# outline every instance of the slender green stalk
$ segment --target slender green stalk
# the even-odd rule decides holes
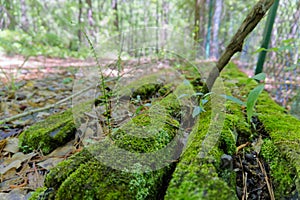
[[[106,117],[108,128],[109,134],[111,130],[112,129],[110,119],[109,110],[110,112],[109,102],[108,93],[106,91],[105,77],[103,73],[103,69],[101,63],[100,65],[99,59],[96,53],[96,51],[91,41],[85,31],[83,31],[84,34],[89,44],[93,54],[94,59],[96,60],[97,66],[99,68],[100,74],[100,86],[102,90],[104,98],[105,98],[105,102],[104,104],[106,113]]]

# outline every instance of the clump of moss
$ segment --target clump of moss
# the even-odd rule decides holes
[[[261,150],[261,154],[264,158],[267,163],[269,164],[271,172],[271,178],[275,193],[275,197],[279,199],[283,197],[288,197],[293,192],[293,188],[295,188],[295,183],[294,181],[296,177],[296,174],[295,169],[293,169],[286,159],[281,156],[279,151],[278,149],[270,139],[265,139]]]
[[[220,178],[218,173],[221,155],[225,152],[217,145],[211,148],[206,157],[201,158],[200,153],[203,148],[203,141],[207,135],[211,120],[211,110],[207,107],[206,112],[201,114],[199,122],[193,130],[189,138],[186,149],[184,151],[174,173],[166,194],[165,199],[232,199],[236,199],[234,189],[227,184],[222,178]],[[228,139],[228,143],[234,144],[235,143],[232,137]],[[228,117],[226,120],[230,120]],[[230,123],[228,122],[224,124]]]
[[[155,156],[157,154],[150,155],[149,153],[162,149],[172,140],[177,133],[179,124],[177,120],[173,119],[168,110],[164,105],[170,105],[169,101],[176,102],[176,98],[173,94],[159,101],[154,103],[157,107],[159,104],[166,114],[154,116],[150,113],[154,110],[150,109],[134,118],[125,125],[98,143],[85,148],[83,151],[62,162],[47,175],[45,183],[47,187],[55,189],[55,199],[155,199],[161,194],[163,186],[163,178],[168,176],[173,169],[174,166],[171,161],[164,167],[163,163],[178,153],[176,148],[178,144],[176,141],[171,149],[159,157]],[[126,157],[125,161],[123,155],[119,155],[118,148],[133,153]],[[145,131],[143,136],[152,134],[150,138],[138,137],[133,134],[141,134],[141,131]],[[133,163],[131,167],[125,163]],[[159,165],[162,166],[157,169],[154,167]],[[151,119],[158,123],[151,123]],[[123,160],[118,158],[118,156],[122,156]],[[130,132],[133,128],[137,131]],[[159,121],[155,121],[155,116]],[[135,156],[135,152],[140,154]]]
[[[152,83],[147,83],[149,84],[145,84],[138,88],[134,91],[133,92],[132,96],[133,98],[137,98],[138,94],[142,100],[144,100],[155,95],[158,91],[163,85],[162,84]]]
[[[277,104],[272,100],[267,92],[263,91],[259,97],[256,106],[256,112],[258,115],[259,121],[263,123],[264,130],[270,135],[271,140],[266,140],[262,147],[262,155],[270,162],[271,174],[275,187],[275,196],[280,197],[288,192],[291,192],[294,184],[299,192],[300,190],[300,139],[299,129],[300,131],[300,121],[294,117],[288,114],[288,112],[282,107]],[[236,66],[231,64],[226,67],[226,74],[232,79],[238,77],[238,81],[240,84],[248,82],[245,74],[239,71]],[[256,86],[253,82],[250,86],[244,87],[242,91],[246,94],[248,90]]]
[[[56,148],[66,143],[72,139],[75,135],[75,130],[76,130],[71,109],[67,110],[62,113],[55,114],[47,118],[46,120],[36,123],[20,134],[19,139],[19,145],[22,150],[26,152],[31,151],[29,150],[39,149],[45,154],[49,153]]]
[[[41,188],[37,188],[34,192],[31,192],[31,195],[29,199],[27,200],[37,200],[41,198],[39,197],[43,195],[43,193],[48,189],[45,187],[39,187]]]

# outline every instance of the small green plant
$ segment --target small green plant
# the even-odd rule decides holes
[[[212,94],[211,92],[209,93],[204,94],[200,92],[195,92],[195,93],[190,96],[194,97],[199,97],[199,104],[198,106],[194,106],[192,116],[194,118],[201,114],[202,112],[206,112],[204,108],[204,106],[208,101],[208,96]],[[185,94],[183,94],[178,97],[179,98],[181,98],[186,97],[191,95]]]
[[[254,108],[256,104],[258,98],[264,88],[264,83],[260,83],[260,84],[250,91],[248,95],[247,100],[248,101],[244,102],[239,99],[235,97],[226,95],[222,95],[223,97],[236,103],[242,106],[246,106],[247,116],[248,123],[250,123],[252,122],[252,118],[254,114]],[[259,82],[264,81],[266,77],[266,74],[264,73],[260,73],[250,78],[249,78],[246,84],[248,84],[253,80],[255,80]]]

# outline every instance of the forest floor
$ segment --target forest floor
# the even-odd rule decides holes
[[[71,96],[73,91],[73,85],[76,73],[80,67],[96,66],[96,63],[90,60],[83,60],[71,58],[66,59],[48,58],[42,56],[36,57],[31,57],[27,60],[22,56],[2,56],[0,58],[0,121],[27,111],[45,107],[56,103]],[[44,177],[47,171],[57,163],[71,155],[76,151],[73,140],[64,146],[56,150],[46,157],[40,152],[35,152],[28,154],[24,154],[19,151],[17,136],[25,129],[29,126],[48,117],[54,113],[64,111],[72,105],[71,98],[63,103],[49,109],[34,113],[0,125],[0,162],[4,167],[0,167],[1,176],[0,187],[0,196],[5,194],[8,199],[10,195],[18,195],[21,199],[28,194],[19,188],[26,189],[27,192],[43,186]],[[250,76],[252,71],[244,70]]]

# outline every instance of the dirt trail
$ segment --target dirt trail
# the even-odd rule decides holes
[[[4,55],[0,55],[0,74],[1,82],[6,82],[13,78],[15,80],[26,80],[36,78],[40,78],[44,77],[48,73],[58,73],[63,72],[62,68],[71,67],[76,67],[91,66],[96,65],[94,61],[88,59],[84,60],[72,58],[50,58],[42,56],[31,57],[24,63],[26,57],[19,55],[10,56]]]

